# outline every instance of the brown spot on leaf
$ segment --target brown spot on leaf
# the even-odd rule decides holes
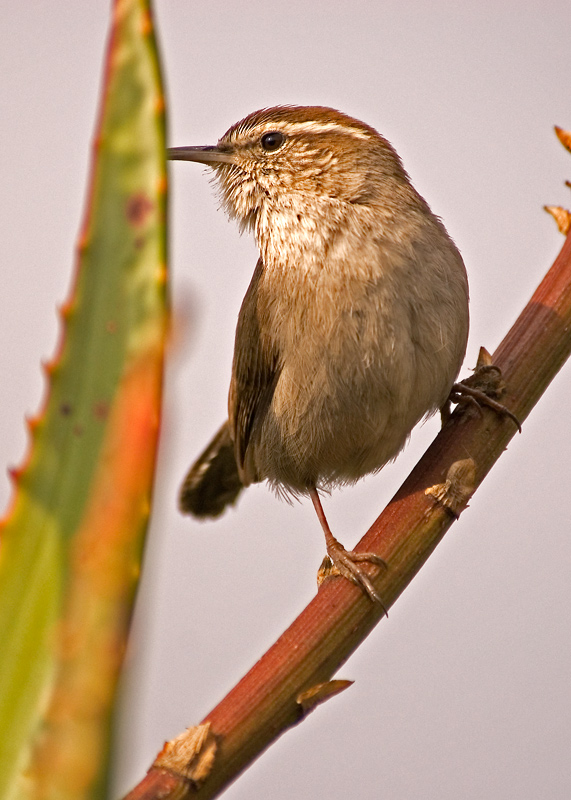
[[[149,215],[153,209],[153,203],[143,192],[133,194],[128,198],[126,206],[126,216],[129,223],[135,227],[140,227],[146,223]]]
[[[96,402],[93,406],[93,414],[96,419],[100,421],[104,421],[107,417],[109,412],[109,403],[104,400]]]

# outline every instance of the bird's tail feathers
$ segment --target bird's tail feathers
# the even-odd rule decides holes
[[[182,512],[200,518],[214,518],[220,516],[225,510],[227,506],[235,503],[240,492],[244,488],[239,476],[238,469],[234,453],[234,446],[227,421],[219,430],[215,436],[187,473],[179,493],[179,507]]]

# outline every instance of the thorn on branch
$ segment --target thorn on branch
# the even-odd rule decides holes
[[[304,717],[317,706],[350,687],[355,682],[348,680],[337,679],[317,684],[297,696],[296,701],[300,706]]]
[[[555,132],[560,141],[567,150],[571,152],[571,132],[561,128],[555,125],[554,127]]]
[[[162,750],[158,755],[153,765],[154,768],[165,769],[190,781],[198,789],[211,771],[214,763],[217,747],[217,743],[209,722],[187,729],[181,734],[165,744]]]
[[[565,208],[558,206],[550,206],[546,205],[544,208],[554,219],[561,233],[566,236],[571,228],[571,213]],[[565,183],[569,186],[569,181]]]
[[[454,518],[458,518],[461,512],[466,506],[468,500],[474,491],[476,483],[476,466],[472,457],[454,462],[448,470],[445,482],[441,484],[436,484],[425,490],[425,494],[433,497],[436,501],[450,512]]]

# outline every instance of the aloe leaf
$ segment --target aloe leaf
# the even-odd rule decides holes
[[[165,213],[166,197],[164,102],[149,3],[144,0],[115,0],[85,219],[81,233],[72,291],[61,312],[62,333],[57,355],[46,367],[48,385],[43,410],[30,423],[30,448],[22,468],[14,471],[14,495],[0,532],[0,798],[93,798],[105,796],[112,705],[132,609],[149,510],[160,415],[163,355],[167,325]]]

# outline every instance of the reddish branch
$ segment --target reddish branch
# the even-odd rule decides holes
[[[286,729],[301,720],[306,712],[305,698],[313,695],[326,697],[332,675],[382,618],[384,611],[347,580],[327,579],[312,602],[254,667],[205,719],[206,726],[193,729],[167,744],[141,783],[129,793],[126,800],[149,800],[157,798],[213,798]],[[481,413],[459,410],[454,413],[399,491],[356,548],[377,553],[388,563],[386,571],[376,567],[373,581],[388,609],[433,550],[517,431],[512,420],[485,408]],[[491,359],[500,369],[507,389],[501,400],[523,422],[571,352],[571,233],[552,267]]]

